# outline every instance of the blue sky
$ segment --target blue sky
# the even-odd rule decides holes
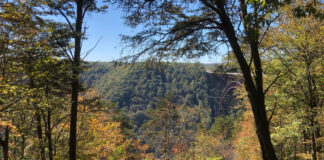
[[[121,10],[109,8],[105,13],[93,13],[87,16],[85,21],[87,26],[89,27],[87,31],[87,35],[88,39],[84,41],[82,49],[83,53],[94,47],[98,40],[101,39],[96,47],[84,60],[91,61],[110,61],[115,60],[121,57],[120,53],[122,48],[119,35],[122,34],[133,34],[140,30],[133,29],[124,25],[123,23],[123,19],[121,18],[122,14]],[[199,59],[193,60],[190,62],[196,62],[198,61],[204,63],[213,63],[221,61],[219,57],[212,56],[210,57],[206,56]],[[185,59],[180,61],[186,61]]]

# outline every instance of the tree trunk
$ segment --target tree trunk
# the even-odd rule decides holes
[[[33,106],[34,106],[35,110],[36,123],[37,135],[39,142],[40,158],[41,160],[45,160],[45,150],[44,146],[42,129],[41,118],[40,110],[35,103],[32,103],[29,98],[27,103]],[[30,80],[29,82],[29,86],[30,90],[36,89],[35,88],[34,76],[32,75],[33,71],[33,54],[32,56],[31,52],[27,52],[28,56],[27,62],[28,64],[28,70],[29,74],[28,75]],[[34,95],[33,95],[32,98],[36,96]]]
[[[83,18],[82,15],[83,9],[82,11],[83,1],[81,0],[77,1],[76,0],[77,10],[77,16],[75,26],[76,26],[74,35],[75,43],[74,57],[72,67],[72,75],[72,88],[71,111],[70,131],[69,148],[69,156],[70,160],[76,160],[76,155],[77,135],[77,118],[78,104],[79,84],[79,75],[81,63],[80,56],[81,51],[82,23]]]
[[[277,160],[276,154],[271,141],[269,129],[269,123],[266,115],[265,104],[263,89],[262,74],[261,61],[258,52],[257,40],[250,42],[251,52],[253,57],[253,61],[256,68],[256,73],[255,84],[252,77],[250,68],[238,43],[238,40],[236,36],[234,28],[232,24],[224,7],[224,1],[217,1],[216,4],[218,8],[217,11],[220,17],[221,22],[221,26],[225,34],[228,39],[233,51],[240,66],[244,79],[245,88],[247,92],[254,116],[255,123],[258,137],[260,143],[262,154],[263,160]]]
[[[35,106],[37,105],[33,103],[30,105],[34,106],[36,113],[35,112],[36,122],[37,135],[39,142],[40,158],[41,160],[45,160],[45,149],[43,143],[44,145],[43,138],[43,134],[42,130],[41,117],[39,109]],[[30,89],[34,89],[35,88],[34,81],[33,77],[31,75],[30,80],[30,84],[29,84]],[[31,62],[30,65],[30,72],[32,72],[31,69]],[[30,103],[30,101],[28,98],[28,103]]]
[[[4,140],[0,138],[0,145],[2,146],[3,156],[4,160],[9,160],[9,126],[6,126],[5,133],[5,135]]]
[[[307,153],[307,145],[306,141],[307,141],[306,131],[304,129],[303,131],[303,137],[304,149],[304,153]]]
[[[271,141],[268,121],[266,115],[264,110],[264,112],[260,114],[260,108],[263,107],[265,108],[265,104],[263,103],[257,102],[257,103],[252,105],[252,108],[254,115],[255,124],[257,129],[257,133],[261,148],[263,160],[276,160],[277,158],[272,144]],[[251,99],[250,97],[250,102],[252,103],[256,103],[251,101],[253,101],[252,97]]]
[[[316,89],[316,88],[313,76],[312,76],[310,67],[312,62],[312,60],[309,55],[305,58],[306,64],[306,72],[308,87],[309,98],[308,99],[309,104],[309,108],[311,112],[310,116],[311,130],[312,151],[312,156],[313,160],[317,160],[316,134],[316,128],[315,124],[314,117],[316,117],[316,110],[315,112],[317,105],[317,97],[315,93]]]
[[[41,121],[41,116],[38,110],[36,112],[36,116],[37,130],[37,134],[39,141],[39,147],[41,155],[41,160],[45,160],[45,151],[43,139],[43,135]]]
[[[315,129],[314,125],[314,121],[312,118],[311,122],[312,130],[312,156],[313,160],[317,160],[317,156],[316,145],[316,138],[315,135],[316,137],[315,133],[314,129]]]
[[[321,137],[321,133],[320,129],[319,125],[320,126],[317,121],[316,123],[315,126],[316,124],[315,131],[315,138],[317,138]],[[316,146],[316,151],[320,152],[322,148],[322,144],[321,143],[317,143],[319,144]],[[320,159],[322,157],[319,156],[318,158]]]
[[[48,108],[47,119],[47,127],[46,134],[48,141],[48,156],[50,160],[53,160],[53,152],[52,141],[52,137],[51,122],[51,110],[52,109]]]
[[[22,135],[22,140],[21,144],[22,142],[21,155],[21,159],[24,159],[25,151],[26,144],[24,143],[26,143],[26,139],[24,135]]]

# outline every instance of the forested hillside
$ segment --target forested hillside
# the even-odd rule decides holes
[[[203,123],[207,126],[211,125],[215,116],[221,114],[228,114],[230,109],[235,103],[235,99],[231,91],[223,95],[222,106],[219,106],[222,94],[228,83],[232,81],[238,81],[239,77],[235,78],[231,78],[224,75],[211,74],[207,72],[203,64],[195,63],[175,63],[163,64],[163,66],[147,66],[142,63],[138,63],[134,65],[124,66],[113,66],[113,64],[108,62],[93,62],[88,64],[90,69],[82,74],[82,79],[87,87],[94,88],[101,97],[108,102],[113,103],[133,120],[138,128],[147,120],[147,111],[155,108],[155,104],[159,99],[168,96],[172,96],[173,102],[180,106],[199,108],[199,116],[198,121]]]

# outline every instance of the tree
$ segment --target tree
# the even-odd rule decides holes
[[[78,159],[134,159],[149,158],[150,154],[145,153],[148,146],[147,144],[143,144],[140,140],[137,140],[132,137],[127,130],[129,125],[127,121],[124,119],[123,115],[116,110],[115,106],[109,103],[105,103],[99,99],[95,90],[88,90],[88,91],[80,95],[79,99],[81,110],[79,110],[78,119],[78,148],[77,155]]]
[[[260,144],[263,159],[268,160],[276,160],[277,158],[271,141],[269,127],[269,122],[267,118],[265,102],[265,94],[269,88],[264,88],[263,77],[263,72],[259,48],[267,29],[277,17],[277,9],[286,1],[248,1],[242,0],[238,1],[224,0],[211,1],[207,0],[191,1],[153,1],[136,1],[126,0],[121,2],[125,9],[127,25],[134,27],[142,23],[147,29],[133,36],[124,36],[123,40],[129,43],[130,47],[138,47],[137,54],[125,57],[134,60],[145,53],[155,57],[159,60],[163,58],[172,56],[193,58],[208,54],[214,54],[220,44],[226,44],[230,46],[234,54],[242,72],[244,78],[244,82],[252,109],[258,137]],[[244,51],[242,47],[243,43],[248,47],[247,51]]]
[[[150,120],[146,122],[143,126],[143,128],[149,144],[155,149],[155,155],[164,159],[170,160],[174,155],[172,150],[177,142],[177,138],[176,138],[179,134],[179,128],[177,127],[179,123],[179,117],[178,113],[177,108],[172,102],[172,97],[169,96],[164,99],[160,99],[160,101],[156,104],[156,108],[150,111],[148,116]]]
[[[23,113],[24,108],[19,108],[22,106],[18,105],[23,100],[28,101],[37,99],[35,94],[31,93],[35,91],[34,84],[34,78],[29,77],[38,66],[37,65],[41,61],[34,61],[35,66],[31,65],[31,55],[38,58],[38,60],[51,59],[54,55],[49,50],[50,47],[45,48],[48,44],[49,39],[44,36],[45,22],[38,18],[39,14],[35,14],[33,9],[30,8],[31,3],[25,3],[25,4],[15,1],[10,2],[1,3],[1,40],[2,44],[1,49],[1,72],[2,70],[1,79],[1,105],[1,112],[5,113],[1,119],[5,119],[10,122],[11,126],[4,126],[5,130],[5,140],[1,143],[6,150],[4,154],[4,159],[8,159],[9,147],[9,138],[16,136],[14,135],[10,135],[8,131],[12,132],[12,128],[17,126],[14,121],[19,118],[15,117],[15,112],[20,109]],[[37,114],[37,120],[41,120],[39,114]],[[44,152],[42,152],[42,157],[44,157]],[[26,84],[30,83],[28,88]],[[41,147],[43,151],[44,147]]]
[[[72,47],[63,45],[61,46],[66,56],[70,61],[72,65],[71,67],[72,77],[71,82],[72,80],[71,87],[71,119],[70,124],[69,155],[69,160],[76,160],[77,128],[77,121],[78,103],[78,99],[80,88],[79,76],[81,69],[81,65],[83,59],[81,56],[81,50],[82,42],[85,38],[85,31],[86,27],[84,25],[84,20],[86,15],[90,12],[102,12],[108,7],[104,5],[99,7],[96,0],[83,0],[69,1],[49,0],[45,0],[44,4],[50,7],[50,8],[56,15],[60,15],[65,18],[66,22],[69,26],[71,36],[74,40],[73,50],[72,52]],[[92,51],[88,51],[87,55]]]
[[[205,131],[201,132],[198,132],[196,136],[195,135],[195,139],[192,143],[193,146],[191,147],[187,153],[188,154],[187,159],[193,158],[194,159],[223,159],[220,152],[221,152],[221,148],[218,146],[221,146],[221,142],[220,141],[221,137],[213,135],[209,133],[205,133]]]
[[[122,132],[122,127],[120,122],[116,122],[111,120],[107,113],[94,113],[90,114],[84,114],[80,117],[82,126],[80,125],[80,136],[79,142],[80,148],[78,151],[78,158],[83,159],[130,159],[138,159],[146,157],[149,157],[149,154],[145,154],[146,150],[149,146],[146,144],[142,145],[139,140],[134,140],[136,139],[126,137]]]
[[[323,47],[323,20],[314,15],[307,13],[305,16],[297,18],[294,15],[294,8],[291,6],[286,6],[282,8],[282,15],[279,19],[278,25],[271,28],[270,33],[266,38],[264,46],[268,51],[265,55],[267,60],[265,63],[267,79],[265,80],[268,85],[272,83],[274,87],[268,97],[267,102],[275,112],[273,120],[273,126],[275,129],[276,143],[282,146],[288,145],[290,140],[291,146],[295,146],[304,142],[304,151],[292,148],[293,155],[299,152],[310,153],[313,160],[318,159],[318,152],[320,152],[321,145],[317,143],[317,139],[321,137],[321,130],[319,122],[322,118],[320,113],[323,107],[323,91],[322,87],[324,83],[323,78],[323,56],[324,52]],[[294,5],[311,4],[308,6],[317,10],[324,5],[318,2],[316,6],[308,1],[296,1]],[[286,155],[289,150],[285,146],[283,155]],[[280,138],[286,136],[285,142]],[[276,119],[276,116],[280,117],[280,119]],[[277,81],[272,81],[274,79]]]
[[[1,144],[5,147],[4,158],[17,159],[45,159],[48,155],[49,159],[53,159],[52,129],[57,127],[55,123],[60,122],[59,117],[52,118],[53,111],[62,110],[64,102],[63,98],[66,92],[64,84],[70,82],[65,78],[69,77],[65,70],[66,64],[64,59],[58,59],[63,55],[57,44],[58,40],[62,44],[66,44],[66,37],[62,36],[58,39],[54,39],[52,33],[64,33],[64,25],[40,18],[44,14],[38,10],[40,5],[34,1],[13,1],[7,2],[1,1],[1,45],[1,88],[0,92],[1,96],[1,117],[2,125],[9,124],[6,126],[1,126],[1,133],[3,129],[5,134],[0,136],[5,138]]]

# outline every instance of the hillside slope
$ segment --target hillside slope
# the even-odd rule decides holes
[[[225,113],[217,113],[217,109],[222,92],[231,79],[223,76],[214,76],[207,72],[203,64],[173,63],[158,68],[152,67],[146,67],[142,64],[139,63],[132,66],[128,66],[114,67],[112,63],[104,62],[96,62],[94,63],[89,63],[91,69],[82,75],[84,84],[95,89],[104,99],[110,102],[116,103],[117,107],[123,110],[133,121],[136,126],[139,127],[147,120],[146,112],[155,107],[154,103],[158,101],[158,99],[169,95],[173,96],[174,103],[188,107],[199,107],[200,116],[198,120],[208,126],[213,122],[213,116],[220,114],[226,114],[227,110],[236,102],[231,93],[224,99],[222,105],[225,110],[221,111]]]

